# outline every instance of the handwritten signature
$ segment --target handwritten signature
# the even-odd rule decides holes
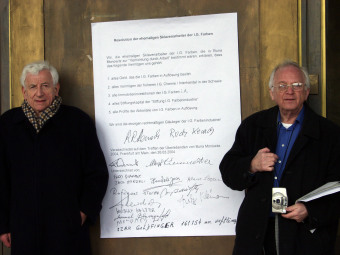
[[[167,209],[167,211],[164,207],[163,210],[160,214],[153,214],[139,213],[136,218],[136,221],[141,222],[147,222],[149,218],[150,219],[153,221],[151,222],[162,221],[166,218],[170,216],[171,210],[172,209]]]
[[[201,201],[204,200],[208,200],[213,199],[217,200],[218,199],[229,199],[229,197],[227,196],[225,196],[217,194],[213,194],[213,190],[211,188],[208,192],[208,190],[203,191],[205,192],[200,192],[200,195]]]
[[[144,133],[144,129],[139,130],[141,131],[133,131],[129,130],[125,138],[124,144],[127,143],[140,143],[148,141],[157,140],[160,138],[160,129],[157,130],[155,134],[151,135],[145,135]]]
[[[109,209],[113,209],[116,207],[120,207],[121,209],[125,207],[133,207],[146,206],[155,207],[159,208],[162,204],[152,199],[146,200],[148,199],[144,199],[141,201],[136,201],[138,202],[132,201],[132,199],[130,197],[130,193],[125,190],[121,190],[123,191],[119,192],[120,196],[120,200],[115,204],[110,207],[109,208]]]
[[[194,127],[193,129],[192,127],[191,133],[185,129],[177,130],[171,127],[169,135],[171,138],[183,137],[187,137],[188,134],[195,135],[207,135],[211,136],[214,132],[215,131],[214,127],[206,128]]]
[[[161,198],[167,196],[171,196],[175,194],[187,193],[186,194],[186,196],[190,196],[190,194],[198,192],[199,188],[202,184],[196,184],[196,183],[194,184],[186,187],[173,189],[165,188],[160,192],[160,196]]]
[[[197,198],[192,195],[188,196],[186,196],[182,195],[180,199],[177,200],[178,203],[182,204],[182,206],[183,208],[188,205],[197,205]]]
[[[132,163],[125,163],[125,161],[121,158],[119,158],[115,160],[108,165],[111,167],[125,167],[138,166],[139,163],[137,159]]]
[[[156,159],[152,159],[151,162],[145,167],[151,167],[155,166],[159,167],[163,166],[180,165],[213,165],[210,159],[207,159],[202,156],[192,160],[182,161],[177,161],[173,159],[175,158],[169,158],[161,159],[157,161]]]

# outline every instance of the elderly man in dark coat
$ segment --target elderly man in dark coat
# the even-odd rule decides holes
[[[298,255],[329,255],[334,254],[334,247],[338,225],[340,206],[339,193],[302,203],[295,203],[297,199],[328,182],[335,181],[340,181],[340,144],[339,138],[340,130],[336,125],[316,114],[305,104],[310,91],[308,72],[296,63],[289,61],[279,65],[273,70],[269,84],[271,98],[276,102],[277,106],[254,114],[243,121],[237,132],[235,142],[230,150],[224,157],[220,165],[223,181],[231,188],[237,190],[246,190],[245,198],[239,210],[236,228],[236,237],[233,255],[257,255],[261,254]],[[288,198],[288,207],[281,213],[272,213],[272,188],[285,188]]]
[[[8,111],[0,117],[0,239],[8,247],[12,247],[11,251],[12,255],[44,255],[91,254],[88,229],[88,225],[94,222],[101,209],[101,203],[106,190],[108,178],[107,166],[97,138],[96,132],[93,122],[88,115],[76,108],[61,104],[59,93],[58,72],[46,62],[42,61],[29,64],[23,70],[21,80],[24,99],[22,106]]]

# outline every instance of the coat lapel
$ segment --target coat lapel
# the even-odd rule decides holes
[[[316,114],[306,105],[305,106],[305,115],[301,130],[293,146],[287,161],[286,168],[289,167],[290,164],[303,148],[307,145],[309,140],[312,139],[318,139],[319,137],[319,129],[320,131],[319,123],[317,120]]]
[[[272,152],[275,152],[276,148],[277,138],[277,121],[278,107],[274,107],[270,109],[269,108],[268,114],[264,115],[262,119],[260,119],[258,125],[262,126],[264,133],[263,131],[264,140],[265,138],[265,143]]]

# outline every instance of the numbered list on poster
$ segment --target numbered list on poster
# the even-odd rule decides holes
[[[232,191],[223,184],[219,170],[219,163],[233,143],[236,130],[241,121],[239,79],[237,24],[237,15],[233,13],[189,17],[97,23],[92,24],[93,59],[95,95],[95,117],[98,136],[109,168],[109,184],[103,203],[101,214],[101,238],[122,237],[177,236],[233,235],[239,206],[244,196],[242,192]]]

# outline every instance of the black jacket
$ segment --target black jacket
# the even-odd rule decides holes
[[[11,109],[0,117],[0,234],[10,232],[12,236],[12,255],[49,254],[90,254],[88,230],[88,223],[93,222],[101,209],[101,203],[107,187],[108,173],[106,163],[98,141],[94,124],[88,115],[76,108],[62,105],[59,110],[51,119],[46,122],[38,135],[20,108]],[[80,210],[88,215],[87,222],[81,227]]]
[[[224,157],[220,165],[223,182],[232,189],[241,190],[246,190],[245,198],[239,210],[236,228],[236,237],[234,251],[234,255],[259,254],[264,239],[269,213],[271,209],[271,190],[273,186],[273,172],[261,172],[254,175],[249,175],[250,163],[253,158],[260,149],[267,147],[275,153],[277,138],[277,124],[278,106],[273,108],[253,114],[242,122],[237,132],[235,141],[231,149]],[[285,169],[281,178],[280,187],[287,187],[289,205],[294,204],[297,199],[309,192],[330,181],[340,181],[340,142],[339,138],[340,132],[339,128],[326,119],[315,114],[306,104],[305,113],[301,131],[295,142],[288,159]],[[279,242],[280,255],[297,255],[306,254],[311,255],[332,254],[338,226],[338,220],[340,209],[340,195],[336,194],[305,203],[309,216],[302,224],[293,220],[289,220],[279,216]],[[313,234],[309,231],[315,228],[317,229]]]

